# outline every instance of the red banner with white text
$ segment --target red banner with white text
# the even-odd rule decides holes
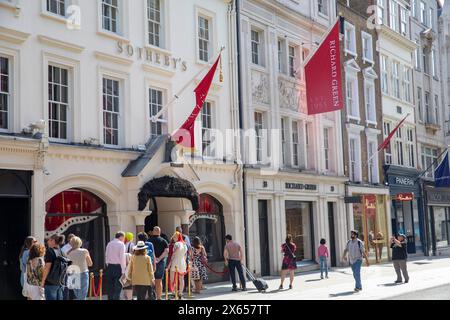
[[[317,114],[335,111],[343,108],[342,84],[340,60],[340,44],[339,46],[340,23],[338,19],[328,35],[310,59],[305,66],[306,90],[307,99],[308,115],[312,115]]]

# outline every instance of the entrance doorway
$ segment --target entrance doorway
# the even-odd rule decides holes
[[[268,227],[268,200],[258,200],[259,225],[260,243],[260,249],[261,271],[261,276],[266,276],[270,275],[270,257],[269,250]]]
[[[330,237],[329,241],[330,253],[331,267],[335,267],[337,266],[336,257],[336,249],[335,234],[335,230],[334,209],[334,203],[332,202],[328,202],[328,215],[329,233],[329,237]]]
[[[10,300],[23,299],[21,292],[19,254],[25,238],[30,235],[31,230],[30,225],[31,172],[0,170],[0,300]]]

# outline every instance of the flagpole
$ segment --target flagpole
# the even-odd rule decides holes
[[[429,170],[437,163],[435,162],[439,162],[439,159],[447,152],[450,145],[447,146],[447,147],[427,168],[418,175],[414,181],[415,182],[423,176]]]
[[[376,152],[365,162],[364,167],[367,167],[369,163],[374,157],[378,155],[381,150],[384,150],[384,148],[380,149],[378,149],[377,152]],[[405,117],[401,122],[407,119],[411,114],[412,113],[408,113]],[[389,132],[388,136],[389,136],[392,131],[390,132]],[[398,127],[397,129],[399,129]],[[389,142],[390,144],[390,141]]]
[[[314,55],[317,51],[320,46],[329,34],[335,25],[337,21],[338,21],[342,18],[340,17],[342,16],[338,15],[331,25],[323,35],[319,42],[318,40],[319,45],[312,53],[308,55],[306,59],[302,64],[303,67],[305,67],[309,61]]]
[[[192,79],[181,88],[165,106],[163,106],[161,110],[156,114],[150,118],[151,121],[155,123],[162,115],[167,109],[167,108],[173,104],[188,87],[201,73],[209,67],[211,67],[211,65],[221,54],[225,49],[225,46],[222,46],[218,54],[206,64],[202,67],[198,73],[194,75]]]

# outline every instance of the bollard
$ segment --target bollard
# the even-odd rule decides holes
[[[191,263],[189,263],[187,273],[188,271],[188,296],[190,299],[191,295],[191,269],[190,267]]]
[[[166,281],[165,292],[166,290],[165,295],[167,301],[168,299],[168,295],[169,279],[169,272],[167,268],[165,271],[166,275],[166,279],[165,283]]]
[[[175,289],[174,287],[175,293],[175,300],[178,300],[178,267],[175,267]]]
[[[99,288],[100,286],[99,291],[100,300],[102,300],[102,283],[103,273],[103,269],[100,269]]]
[[[92,288],[94,275],[92,271],[90,274],[89,290],[89,297],[92,298]]]

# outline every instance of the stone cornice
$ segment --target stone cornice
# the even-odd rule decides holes
[[[379,37],[384,36],[385,36],[390,39],[403,46],[412,52],[412,51],[416,50],[419,46],[419,45],[403,36],[399,33],[391,29],[385,25],[383,23],[377,31],[379,36]]]
[[[95,51],[94,54],[97,59],[103,60],[105,61],[123,65],[128,66],[132,65],[133,64],[133,60],[120,57],[102,52],[98,51]]]
[[[85,48],[81,46],[56,39],[42,35],[37,36],[40,42],[46,44],[50,46],[55,47],[69,51],[76,53],[81,53]]]
[[[17,44],[21,44],[27,40],[31,34],[11,29],[4,27],[0,27],[0,40],[3,40],[12,43]]]
[[[125,164],[132,160],[136,158],[139,153],[135,152],[119,150],[110,150],[92,149],[75,146],[65,145],[60,145],[50,144],[47,155],[49,158],[70,160],[83,161],[93,161],[115,163],[121,163]]]

